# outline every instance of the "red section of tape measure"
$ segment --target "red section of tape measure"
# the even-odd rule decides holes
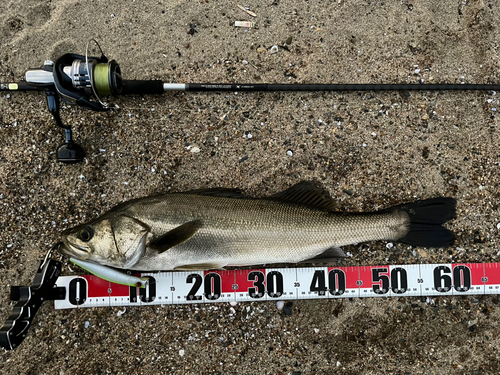
[[[87,297],[90,298],[100,297],[109,295],[109,290],[110,282],[93,275],[84,275],[80,277],[84,277],[87,281],[87,293],[88,293]]]

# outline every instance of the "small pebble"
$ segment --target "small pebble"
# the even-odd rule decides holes
[[[180,349],[179,351],[179,355],[182,357],[183,355],[184,357],[185,351],[184,349]]]
[[[88,322],[87,320],[85,323],[85,328],[88,328],[90,324],[89,320]]]
[[[292,315],[292,311],[291,308],[293,305],[293,303],[291,302],[287,302],[289,303],[286,303],[283,309],[283,313],[286,315],[290,316]]]
[[[288,157],[289,156],[293,156],[293,151],[289,150],[287,152]]]
[[[282,311],[285,305],[285,302],[280,300],[281,301],[277,301],[276,303],[276,307],[278,308],[278,310]]]
[[[123,310],[119,310],[117,313],[118,318],[119,317],[125,313],[126,312],[126,308],[125,306]]]

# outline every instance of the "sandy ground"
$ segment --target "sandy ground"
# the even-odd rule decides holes
[[[62,131],[54,126],[42,93],[17,93],[0,95],[0,284],[0,323],[10,314],[9,285],[29,284],[39,261],[65,228],[85,222],[122,201],[161,192],[211,187],[239,187],[255,198],[276,193],[301,180],[319,180],[338,203],[339,210],[368,211],[435,196],[453,196],[458,200],[457,217],[448,226],[458,235],[455,246],[445,249],[423,249],[397,244],[389,251],[382,241],[345,248],[354,255],[342,265],[363,265],[454,262],[497,262],[499,210],[498,97],[492,92],[372,92],[364,93],[178,93],[155,97],[119,98],[119,111],[96,113],[64,105],[62,120],[74,126],[75,138],[89,153],[83,164],[66,166],[55,161],[55,149],[63,140]],[[0,82],[19,81],[26,70],[68,52],[83,53],[88,39],[97,37],[108,56],[118,61],[126,79],[161,79],[166,82],[234,82],[401,83],[406,82],[499,83],[499,10],[494,1],[430,0],[414,1],[312,1],[258,0],[243,4],[258,14],[254,20],[229,1],[161,1],[3,0],[0,5]],[[274,303],[239,304],[231,316],[229,304],[134,308],[117,317],[118,308],[56,310],[47,302],[38,314],[26,340],[17,350],[1,354],[0,371],[7,374],[137,374],[168,373],[362,374],[499,374],[499,308],[497,296],[425,299],[406,298],[295,302],[290,317],[277,310]],[[255,21],[254,29],[235,28],[234,21]],[[289,48],[272,55],[269,49],[288,40]],[[72,274],[65,265],[63,274]]]

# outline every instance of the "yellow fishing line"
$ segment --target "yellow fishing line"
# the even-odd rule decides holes
[[[99,63],[101,64],[96,64],[94,71],[93,77],[96,90],[99,95],[111,95],[111,90],[109,80],[108,78],[109,64],[105,64]]]

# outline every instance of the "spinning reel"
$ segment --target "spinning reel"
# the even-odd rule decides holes
[[[57,149],[57,160],[64,163],[72,163],[81,162],[85,156],[83,148],[73,140],[71,126],[64,124],[60,115],[60,98],[67,103],[79,106],[94,111],[110,111],[110,105],[103,98],[109,96],[117,96],[121,94],[130,94],[163,93],[163,87],[158,91],[158,81],[127,81],[125,91],[120,68],[115,60],[109,60],[104,54],[100,46],[94,39],[87,43],[85,56],[74,54],[65,54],[53,62],[48,60],[39,68],[28,70],[25,75],[25,81],[18,83],[0,84],[0,90],[9,91],[22,91],[37,90],[45,92],[49,111],[52,115],[57,125],[65,130],[65,141]],[[100,53],[100,57],[90,56],[89,49],[92,41]],[[156,90],[150,90],[154,86]]]
[[[73,140],[71,126],[63,124],[60,115],[60,98],[67,102],[95,111],[109,111],[109,105],[101,99],[101,97],[121,94],[122,87],[121,71],[116,61],[107,59],[97,42],[93,40],[101,52],[101,57],[89,57],[89,42],[87,46],[85,56],[73,54],[66,54],[60,57],[56,62],[46,61],[41,68],[28,70],[25,75],[26,83],[18,85],[18,90],[32,89],[45,91],[49,111],[54,118],[57,125],[65,130],[65,142],[57,148],[57,159],[61,162],[68,163],[81,162],[85,156],[83,148]]]

